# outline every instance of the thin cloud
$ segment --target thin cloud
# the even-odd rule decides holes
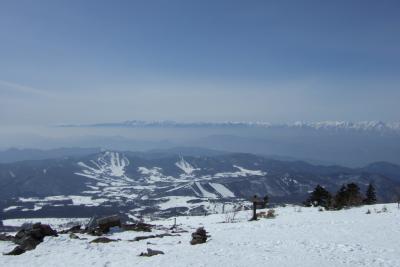
[[[48,91],[43,90],[15,83],[2,80],[0,80],[0,90],[18,91],[19,92],[38,95],[44,96],[48,96],[50,95]]]

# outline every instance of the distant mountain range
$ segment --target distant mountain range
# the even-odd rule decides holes
[[[59,151],[59,147],[75,147],[88,149],[99,148],[92,152],[97,152],[101,149],[124,151],[135,151],[164,150],[187,147],[187,151],[196,148],[217,151],[248,153],[284,159],[291,159],[326,165],[334,164],[350,167],[360,167],[375,162],[385,161],[400,165],[400,123],[386,123],[377,121],[359,122],[322,122],[312,123],[274,124],[259,122],[223,122],[219,123],[207,122],[186,123],[169,121],[150,122],[142,121],[127,121],[120,123],[109,123],[78,125],[64,125],[48,128],[49,132],[53,131],[58,134],[51,136],[37,136],[26,133],[22,136],[0,133],[0,147],[7,148],[13,147],[28,148],[52,149],[55,154],[63,154],[69,156],[80,155],[78,151]],[[25,150],[24,152],[10,151],[0,152],[0,162],[9,162],[15,159],[45,159],[39,152]]]
[[[23,149],[11,148],[0,152],[0,163],[8,163],[27,160],[38,160],[60,158],[67,157],[80,156],[97,153],[102,150],[99,148],[78,148],[61,148],[45,150],[39,149]]]
[[[220,122],[187,122],[165,121],[150,121],[132,120],[123,122],[107,123],[83,124],[62,124],[57,126],[62,127],[135,127],[139,128],[144,127],[150,127],[181,128],[239,128],[243,127],[258,128],[297,128],[321,130],[344,130],[365,131],[369,131],[387,133],[396,133],[400,134],[400,122],[387,123],[380,121],[365,121],[359,122],[337,121],[331,121],[313,122],[309,123],[300,121],[290,124],[277,124],[265,122],[236,122],[232,121]]]
[[[357,182],[363,191],[371,181],[376,185],[379,201],[393,201],[400,191],[400,166],[384,162],[374,163],[362,168],[348,168],[337,166],[318,166],[299,161],[282,161],[251,154],[239,153],[216,153],[212,155],[184,156],[173,151],[135,152],[102,151],[87,155],[0,164],[0,216],[4,218],[57,216],[86,217],[96,214],[111,213],[119,211],[131,216],[138,217],[143,215],[159,217],[180,214],[203,214],[207,212],[213,212],[233,203],[248,202],[249,198],[255,194],[260,196],[269,195],[271,202],[279,203],[288,202],[299,202],[305,199],[310,191],[319,183],[334,193],[344,183]]]

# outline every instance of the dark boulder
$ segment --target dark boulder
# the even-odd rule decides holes
[[[15,240],[15,243],[25,250],[31,250],[35,249],[37,245],[43,241],[43,238],[39,239],[36,238],[36,237],[28,235],[25,236],[19,239]]]
[[[4,255],[20,255],[24,253],[26,251],[20,246],[16,246],[13,250],[7,253],[4,253]]]
[[[202,227],[200,227],[193,233],[192,234],[192,239],[190,243],[191,245],[195,245],[205,243],[207,240],[207,234],[206,230]]]
[[[37,240],[41,240],[43,239],[45,235],[43,234],[41,229],[39,228],[34,228],[30,230],[29,235],[30,236],[35,239]]]
[[[92,235],[99,236],[109,233],[110,229],[114,227],[121,227],[121,220],[119,216],[120,215],[113,215],[111,216],[104,217],[100,218],[95,217],[97,216],[92,217],[86,227],[85,232]]]
[[[120,240],[111,239],[104,237],[100,237],[98,238],[97,238],[91,241],[90,243],[107,243],[119,241]]]
[[[63,230],[59,232],[60,234],[75,233],[83,233],[84,231],[85,230],[81,229],[81,225],[74,225],[76,226],[72,226],[71,228]]]
[[[105,217],[97,219],[97,223],[98,227],[104,233],[108,233],[111,227],[121,227],[121,221],[119,216],[117,215],[113,215],[111,216]]]
[[[126,231],[136,231],[147,232],[151,232],[153,225],[140,222],[133,224],[124,224],[122,225],[122,229]]]
[[[72,233],[70,233],[69,236],[71,239],[80,239],[76,234]]]
[[[164,254],[164,252],[163,251],[155,250],[148,248],[147,247],[147,252],[143,252],[138,256],[144,256],[149,257],[157,255]]]
[[[14,250],[8,253],[4,255],[17,255],[21,254],[26,251],[35,249],[37,245],[43,242],[44,237],[49,236],[57,236],[57,231],[53,230],[49,225],[38,223],[29,226],[25,226],[23,229],[19,230],[15,236],[11,241],[12,241],[18,245]]]
[[[50,236],[58,236],[58,234],[56,230],[52,229],[49,225],[45,224],[41,224],[40,222],[32,225],[32,229],[29,231],[34,231],[40,233],[39,235],[43,236],[41,237]]]
[[[0,234],[0,241],[9,241],[14,242],[15,238],[14,236],[13,238],[13,236],[1,233]]]
[[[31,227],[34,229],[39,229],[41,233],[41,235],[46,236],[58,236],[57,231],[52,229],[49,225],[38,223],[39,224],[35,224]]]
[[[139,236],[135,237],[133,240],[129,240],[133,242],[144,240],[147,239],[157,238],[160,238],[172,236],[179,236],[181,235],[177,234],[164,233],[162,234],[153,235],[143,236]]]

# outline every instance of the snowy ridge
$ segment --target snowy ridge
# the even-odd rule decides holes
[[[261,128],[308,128],[318,130],[350,130],[363,131],[386,132],[396,132],[400,133],[400,122],[365,121],[356,122],[342,121],[305,122],[299,121],[292,123],[273,123],[258,121],[253,122],[243,121],[208,122],[187,122],[165,121],[147,121],[134,120],[130,121],[113,123],[106,123],[83,125],[58,125],[61,127],[138,127],[136,128],[145,127],[174,128],[207,128],[211,127],[234,128],[240,127]]]
[[[387,131],[400,131],[400,122],[387,123],[380,121],[363,121],[359,122],[337,121],[328,121],[309,123],[302,122],[298,121],[300,122],[296,122],[291,126],[301,128],[313,128],[319,130],[319,129],[330,130],[346,130],[369,131],[384,132]]]

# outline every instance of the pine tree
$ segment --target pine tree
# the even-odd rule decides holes
[[[348,202],[348,196],[347,187],[344,185],[342,185],[338,192],[336,194],[334,200],[334,206],[336,209],[340,209],[346,206]]]
[[[346,185],[347,186],[343,185],[342,186],[335,196],[334,207],[338,209],[340,209],[344,207],[348,207],[355,206],[362,204],[363,200],[363,198],[360,192],[360,189],[357,184],[353,183],[350,183]]]
[[[368,205],[371,205],[376,203],[377,201],[376,194],[374,186],[370,183],[367,189],[366,194],[366,198],[364,199],[364,203]]]
[[[327,208],[331,207],[332,197],[329,191],[328,191],[321,186],[319,185],[317,185],[314,190],[304,204],[307,206],[321,206]]]
[[[269,200],[269,199],[268,195],[265,195],[263,199],[263,208],[266,208],[268,204]]]
[[[348,202],[347,205],[350,206],[357,206],[362,204],[363,198],[360,192],[360,190],[359,186],[355,183],[351,183],[347,185]]]

